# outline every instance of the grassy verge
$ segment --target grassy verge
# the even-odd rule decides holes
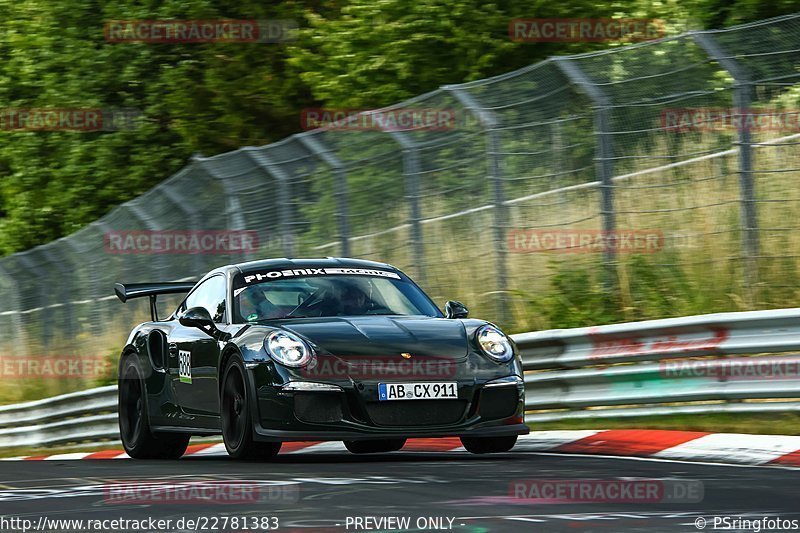
[[[651,429],[761,434],[800,435],[800,413],[739,414],[733,413],[720,413],[703,415],[669,415],[653,417],[640,417],[576,420],[542,423],[529,423],[530,428],[535,431],[550,430],[609,429]]]
[[[21,457],[28,457],[44,455],[52,455],[66,453],[91,452],[96,452],[108,450],[123,450],[122,442],[116,441],[77,444],[49,447],[27,447],[7,448],[0,451],[0,458]],[[190,441],[190,445],[205,443],[212,443],[221,442],[220,437],[195,437]]]

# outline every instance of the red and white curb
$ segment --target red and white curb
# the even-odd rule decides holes
[[[543,452],[653,458],[657,459],[752,465],[800,467],[800,436],[735,434],[656,430],[578,430],[574,431],[536,431],[520,437],[513,452]],[[432,439],[410,439],[400,453],[409,452],[447,452],[466,453],[458,438],[436,438]],[[283,444],[280,454],[344,454],[348,453],[342,442],[288,442]],[[82,452],[9,458],[4,460],[48,460],[107,459],[129,459],[128,455],[122,450],[106,450],[97,452]],[[190,444],[184,457],[223,457],[227,455],[224,445],[220,443]]]

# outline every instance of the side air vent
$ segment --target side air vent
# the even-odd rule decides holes
[[[160,330],[152,330],[147,337],[147,348],[148,354],[153,364],[156,369],[164,370],[166,365],[167,343],[166,335]]]

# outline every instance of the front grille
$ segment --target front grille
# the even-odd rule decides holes
[[[462,420],[467,404],[467,400],[409,400],[402,401],[371,402],[367,404],[367,413],[374,424],[385,426],[425,426],[454,424]]]
[[[487,388],[483,389],[480,393],[478,412],[481,417],[486,420],[499,419],[510,417],[516,412],[519,400],[519,393],[516,386],[504,386],[506,387]]]
[[[342,395],[338,392],[299,392],[294,394],[294,410],[296,418],[301,421],[311,423],[332,423],[341,421],[342,417]]]

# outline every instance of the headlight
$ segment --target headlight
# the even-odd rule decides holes
[[[513,356],[513,348],[507,336],[494,326],[490,325],[485,325],[477,330],[476,338],[479,345],[485,354],[496,361],[503,362],[509,361]]]
[[[312,352],[308,345],[295,335],[284,331],[274,331],[267,336],[264,342],[266,350],[276,361],[287,366],[294,367],[301,367],[306,365],[312,360]]]

